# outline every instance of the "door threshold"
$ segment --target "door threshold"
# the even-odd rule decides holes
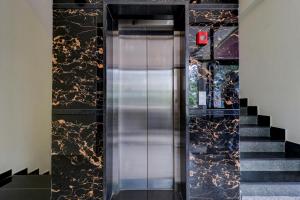
[[[117,194],[113,196],[112,200],[181,200],[179,193],[173,190],[125,190],[121,191]]]

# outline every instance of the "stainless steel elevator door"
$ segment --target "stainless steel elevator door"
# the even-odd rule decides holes
[[[125,35],[119,34],[119,46],[118,50],[119,58],[118,68],[119,72],[118,91],[118,127],[120,166],[119,170],[120,190],[139,190],[174,189],[174,144],[173,111],[173,81],[174,51],[174,35]]]
[[[173,46],[174,36],[148,36],[147,42],[148,70],[148,150],[148,189],[173,189],[174,173],[173,137],[173,60]]]
[[[119,35],[119,53],[120,57],[119,64],[119,107],[119,119],[118,124],[120,144],[119,148],[120,152],[120,190],[137,189],[146,189],[147,187],[148,154],[147,137],[147,109],[147,58],[147,36],[127,35]]]

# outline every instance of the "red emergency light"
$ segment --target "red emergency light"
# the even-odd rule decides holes
[[[203,46],[208,44],[208,32],[205,32],[201,31],[197,33],[196,38],[196,44],[199,45]]]

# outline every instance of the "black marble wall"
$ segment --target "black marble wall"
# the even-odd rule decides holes
[[[52,200],[80,199],[84,200],[103,199],[104,167],[104,86],[105,74],[103,36],[103,9],[101,0],[54,0],[53,19],[53,109],[52,132]],[[235,200],[240,198],[239,189],[240,180],[239,165],[239,78],[238,71],[239,67],[238,32],[238,10],[237,1],[217,0],[213,1],[193,0],[190,5],[189,16],[190,21],[189,32],[189,91],[188,102],[190,110],[188,129],[189,145],[189,154],[188,195],[190,199]],[[195,36],[198,31],[206,31],[210,34],[209,43],[205,46],[196,46],[195,41]],[[205,94],[205,99],[199,99],[199,93]],[[215,3],[210,5],[205,3]]]
[[[53,83],[52,100],[53,106],[52,129],[52,200],[79,199],[86,200],[103,199],[103,169],[104,165],[103,160],[103,121],[104,89],[103,85],[104,79],[104,64],[103,59],[104,55],[103,40],[103,11],[101,2],[93,0],[81,1],[76,1],[54,0],[53,11]]]
[[[231,200],[236,200],[240,199],[240,188],[239,131],[239,50],[238,27],[238,4],[220,4],[216,1],[191,1],[189,17],[190,18],[189,37],[189,50],[190,54],[189,63],[189,106],[190,110],[189,123],[189,189],[189,193],[190,199]],[[197,46],[195,39],[198,31],[206,31],[209,35],[209,41],[207,45],[203,46]],[[204,3],[216,3],[209,5]],[[223,3],[234,3],[232,2],[220,2]]]

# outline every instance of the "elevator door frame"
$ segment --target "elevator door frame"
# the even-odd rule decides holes
[[[127,0],[126,2],[123,0],[104,0],[104,21],[103,19],[104,25],[104,49],[107,50],[107,40],[105,39],[107,35],[107,29],[110,25],[107,24],[107,18],[109,14],[108,5],[117,5],[121,4],[132,5],[152,5],[183,6],[184,8],[183,20],[180,22],[184,24],[184,31],[185,35],[184,39],[185,47],[181,47],[184,49],[183,55],[184,71],[185,74],[188,74],[188,50],[187,46],[188,42],[188,2],[183,0],[165,1],[167,0],[156,0],[152,1],[144,0]],[[112,170],[109,168],[113,167],[109,159],[110,153],[111,153],[109,149],[105,148],[104,167],[105,176],[104,177],[104,199],[107,200],[111,197],[109,195],[112,189],[108,187],[110,187],[111,181],[109,172]],[[181,187],[182,194],[184,200],[189,198],[188,189],[187,191],[188,185],[188,164],[187,160],[188,156],[188,145],[187,141],[189,141],[188,134],[185,134],[185,152],[183,153],[185,158],[185,164],[183,168],[184,172],[180,174],[181,178],[185,181],[181,185],[175,187]],[[108,103],[106,98],[105,103],[106,107],[105,120],[105,135],[104,142],[106,147],[110,143],[110,139],[106,136],[109,131],[107,125],[111,119],[108,118],[107,112],[110,112],[107,108]],[[186,103],[183,109],[182,108],[183,114],[180,116],[183,123],[181,129],[183,131],[187,133],[186,120],[188,115],[188,111]],[[181,101],[187,102],[187,90],[184,88],[187,88],[187,75],[184,75],[184,77],[181,77],[179,81],[183,84],[185,84],[185,87],[181,89],[184,90],[183,95],[185,96],[181,96],[182,100]],[[105,57],[104,60],[106,65],[109,58]],[[105,74],[108,75],[107,69],[105,67]],[[104,84],[107,84],[106,80]],[[183,78],[185,80],[180,80]],[[108,53],[110,52],[104,51]]]

